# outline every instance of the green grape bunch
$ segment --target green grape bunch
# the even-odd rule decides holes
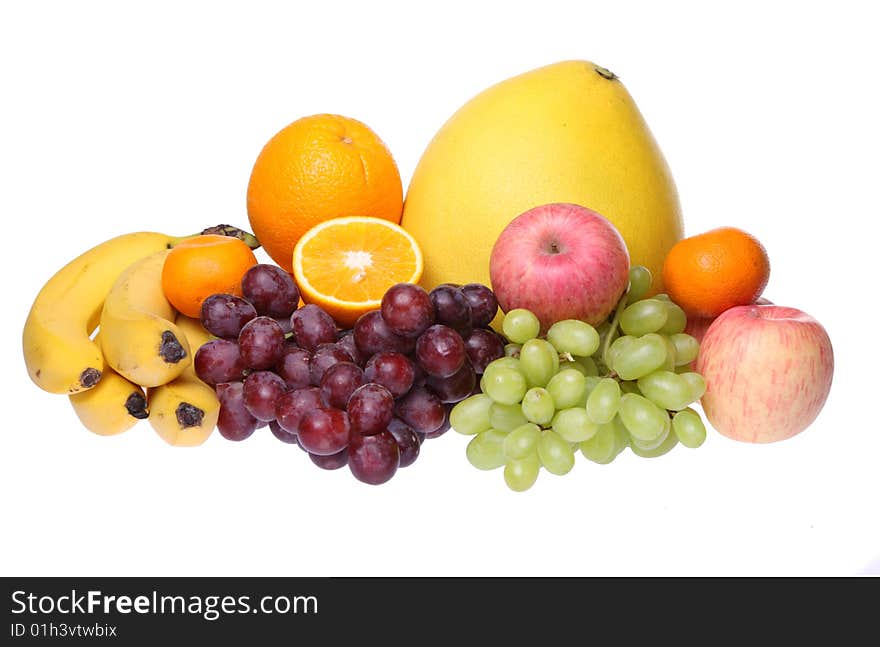
[[[565,475],[574,468],[576,450],[593,463],[608,464],[627,448],[642,458],[660,457],[679,444],[692,449],[701,446],[707,433],[700,415],[689,406],[699,400],[707,388],[702,376],[690,369],[699,351],[699,341],[684,332],[687,324],[685,312],[664,294],[644,298],[653,281],[649,270],[641,265],[630,268],[628,288],[607,321],[596,328],[585,322],[572,319],[555,322],[541,338],[539,320],[526,309],[513,309],[504,316],[501,330],[508,341],[504,356],[488,364],[480,380],[480,392],[462,401],[451,410],[450,424],[458,433],[473,436],[465,451],[470,464],[481,470],[503,469],[505,482],[513,491],[525,491],[535,483],[542,468],[554,475]]]

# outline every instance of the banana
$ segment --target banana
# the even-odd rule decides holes
[[[107,295],[100,318],[101,346],[107,364],[126,379],[146,387],[155,387],[175,380],[191,363],[191,353],[185,335],[172,321],[176,313],[164,295],[161,282],[162,267],[169,250],[164,250],[136,261],[121,273]]]
[[[148,417],[147,400],[141,387],[127,380],[111,369],[105,369],[101,379],[95,387],[69,396],[73,408],[83,425],[95,434],[106,436],[118,434],[128,430],[140,420]]]
[[[160,233],[150,232],[138,232],[115,237],[89,250],[67,264],[48,280],[36,297],[24,326],[22,340],[25,362],[30,376],[37,386],[51,393],[75,393],[94,387],[100,380],[105,364],[101,348],[89,337],[97,326],[105,299],[118,276],[134,261],[170,247],[180,239]]]
[[[195,373],[194,368],[191,363],[179,377],[167,384],[147,390],[150,407],[149,421],[156,433],[169,444],[177,446],[194,446],[202,444],[212,433],[217,423],[220,405],[215,391],[200,380]],[[193,354],[203,344],[213,338],[197,320],[178,314],[175,323],[184,333]]]

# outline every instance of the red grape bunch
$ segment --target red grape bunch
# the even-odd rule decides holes
[[[299,446],[319,468],[332,470],[347,466],[358,480],[372,485],[387,482],[399,468],[411,465],[419,455],[422,443],[448,431],[450,407],[478,390],[477,377],[490,362],[503,356],[505,339],[489,327],[499,308],[493,292],[484,285],[441,285],[429,293],[416,284],[395,284],[384,295],[380,309],[362,315],[351,330],[341,330],[331,316],[314,303],[297,308],[300,293],[291,276],[275,265],[261,264],[252,267],[242,279],[242,297],[220,293],[206,298],[201,311],[201,323],[216,338],[198,348],[194,360],[196,374],[205,382],[215,387],[221,404],[217,430],[227,440],[242,441],[266,425],[278,440]]]

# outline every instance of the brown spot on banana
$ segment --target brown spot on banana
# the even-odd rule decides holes
[[[165,362],[175,364],[184,359],[187,355],[186,351],[177,338],[171,331],[167,330],[162,332],[161,343],[159,349],[159,353]]]
[[[200,426],[205,414],[204,410],[186,402],[181,402],[175,412],[178,423],[182,429]]]

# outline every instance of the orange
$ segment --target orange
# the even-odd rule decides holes
[[[300,238],[293,252],[293,273],[305,302],[319,304],[342,326],[351,328],[361,314],[379,308],[385,291],[394,284],[402,282],[417,283],[421,277],[423,266],[422,252],[414,238],[400,226],[384,219],[356,216],[332,219],[315,226]]]
[[[221,293],[241,295],[241,280],[244,274],[257,260],[251,249],[239,239],[220,235],[201,235],[183,240],[171,249],[166,258],[162,273],[162,287],[167,299],[177,311],[189,317],[198,318],[203,300],[212,294]]]
[[[320,114],[299,119],[278,132],[262,149],[253,167],[247,191],[247,210],[253,232],[271,258],[286,271],[291,271],[293,249],[300,237],[313,226],[331,218],[349,216],[372,216],[399,223],[402,214],[403,192],[399,170],[389,150],[379,137],[363,123],[340,115]]]
[[[769,258],[763,245],[751,234],[733,227],[723,227],[681,240],[670,249],[663,266],[663,278],[666,290],[672,300],[683,308],[689,316],[714,317],[734,306],[751,304],[759,298],[768,282],[770,269]]]

